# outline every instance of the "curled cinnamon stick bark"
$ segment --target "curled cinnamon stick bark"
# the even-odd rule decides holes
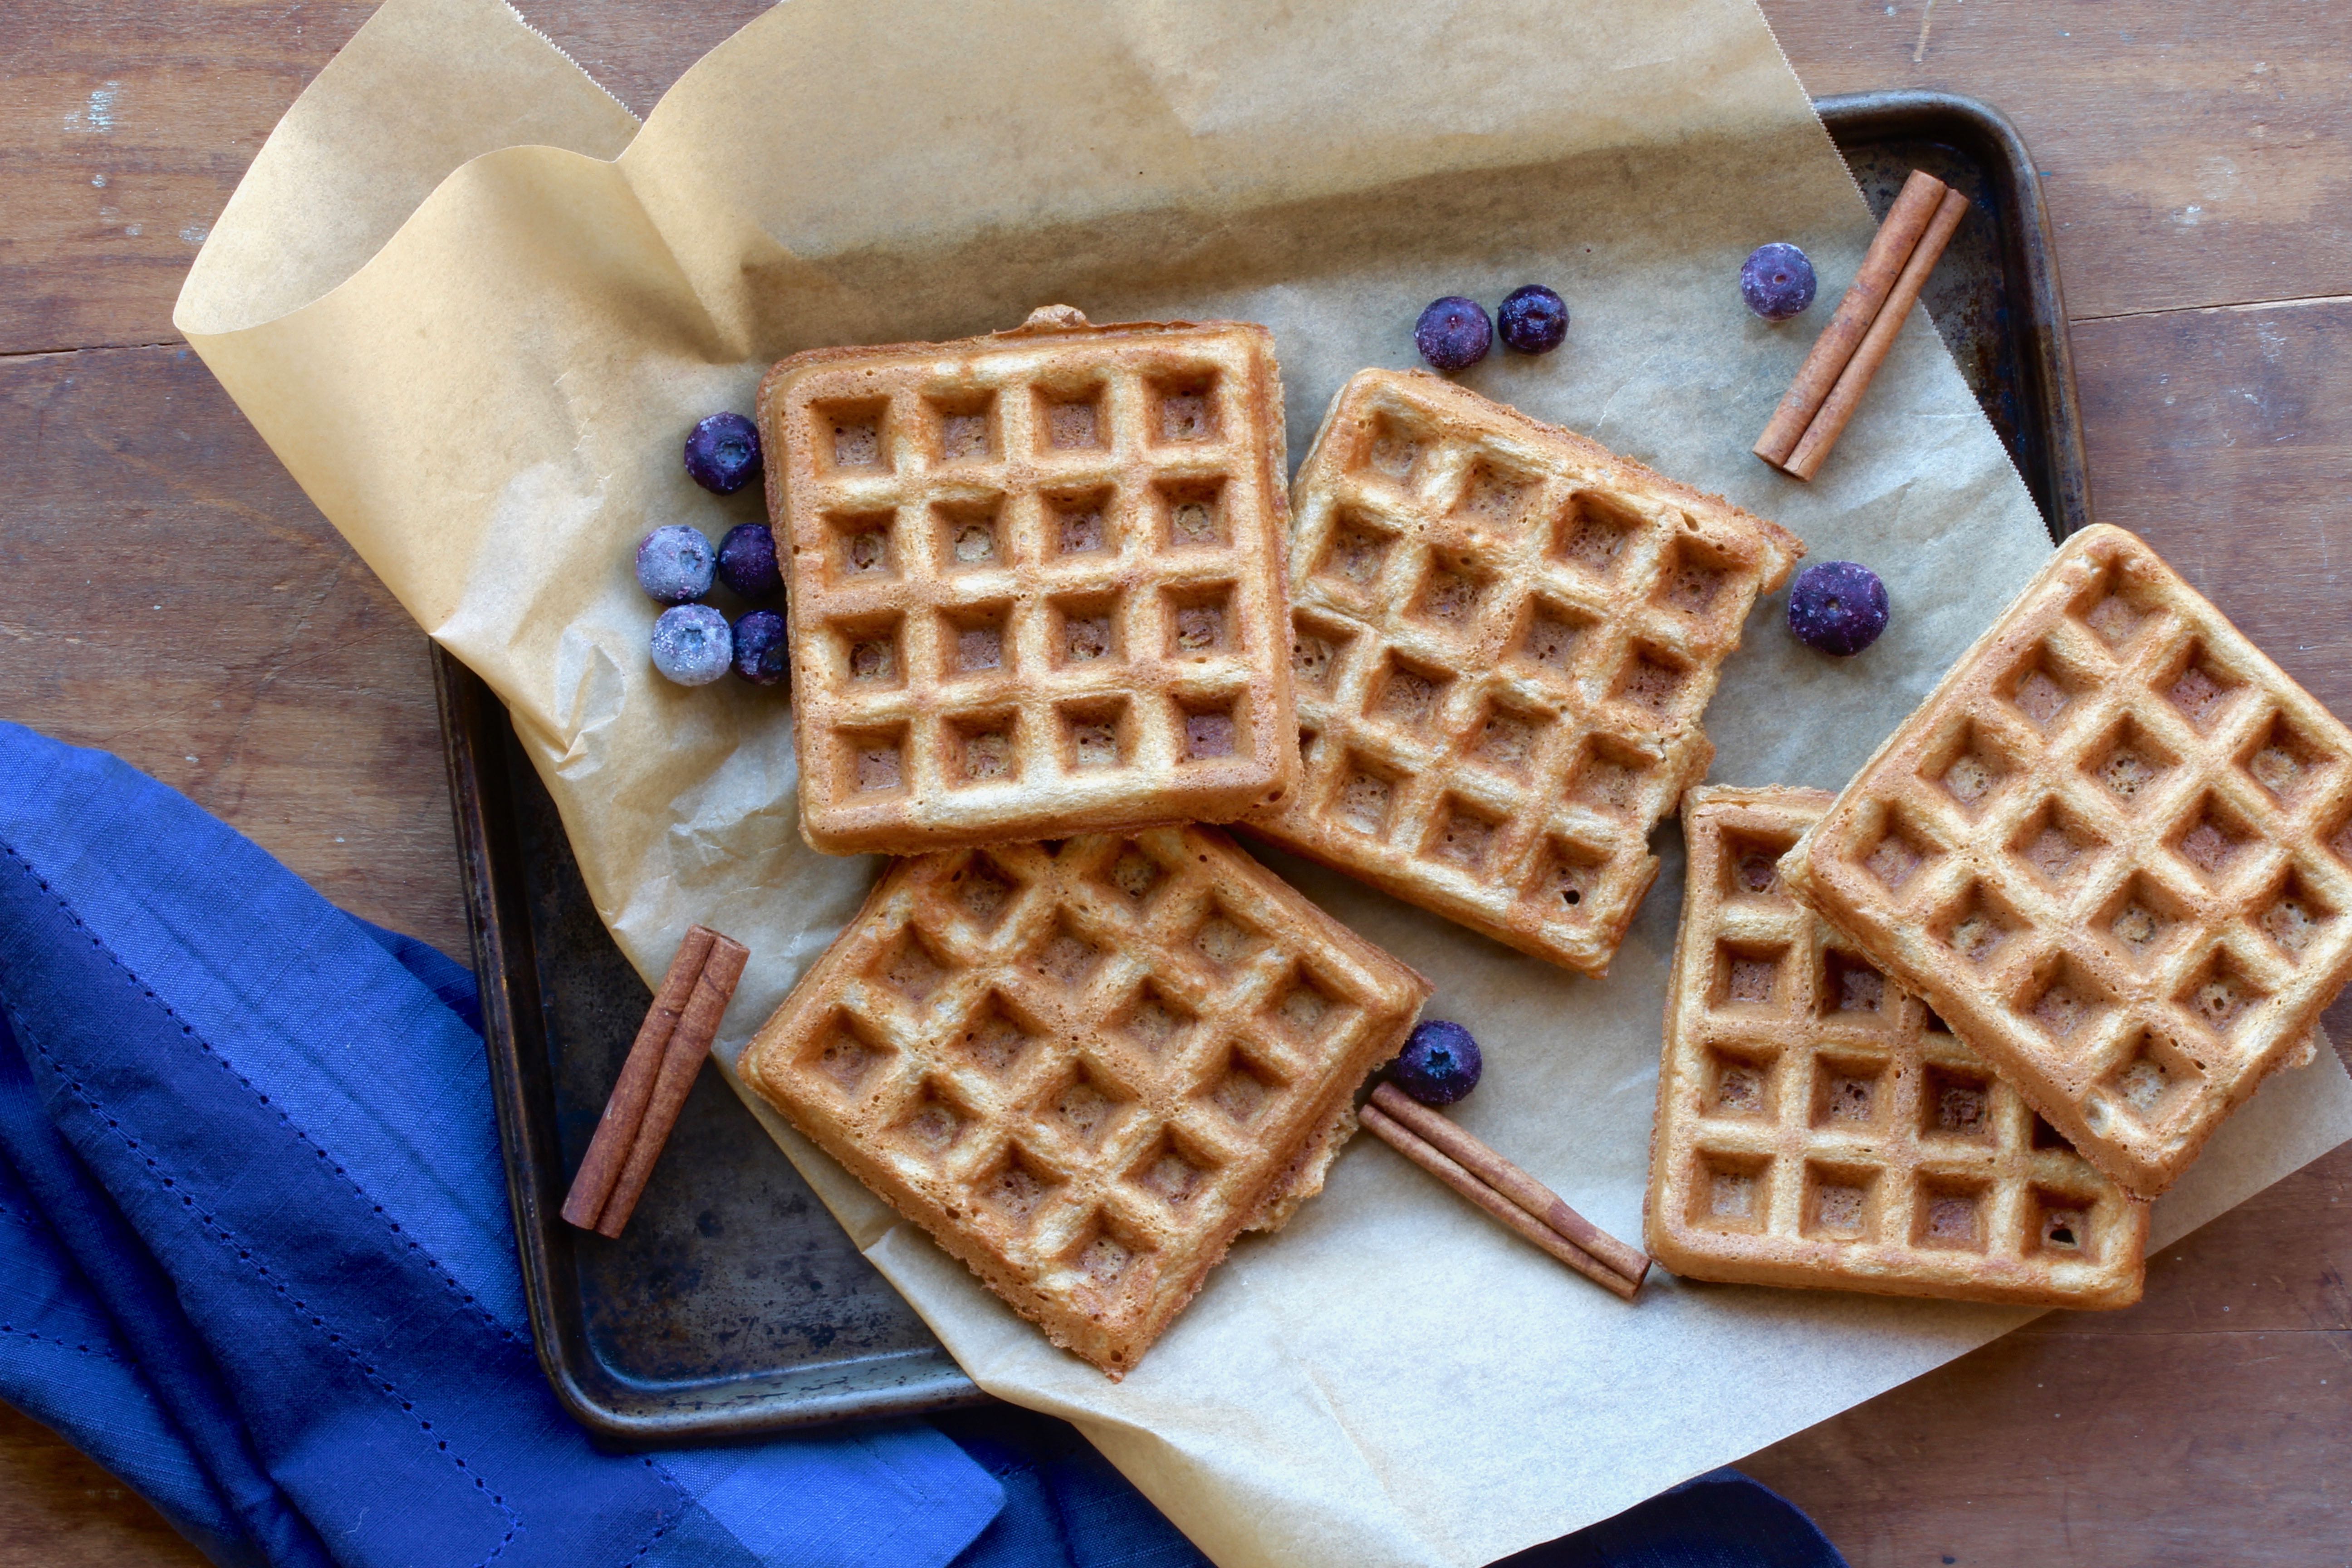
[[[1609,1235],[1584,1218],[1542,1183],[1444,1115],[1412,1100],[1391,1083],[1382,1082],[1374,1089],[1371,1100],[1381,1109],[1577,1247],[1637,1285],[1644,1279],[1652,1261],[1645,1254]]]
[[[730,939],[714,933],[712,946],[691,995],[663,1053],[661,1066],[635,1142],[595,1228],[601,1236],[618,1237],[632,1214],[711,1045],[746,963],[749,950]]]
[[[1913,172],[1880,226],[1853,282],[1753,449],[1757,456],[1776,468],[1784,468],[1875,321],[1906,265],[1935,216],[1947,189],[1943,182],[1922,171]]]
[[[1632,1300],[1637,1286],[1545,1226],[1427,1142],[1368,1103],[1360,1113],[1360,1124],[1459,1194],[1542,1250],[1622,1299]]]
[[[1958,191],[1946,190],[1934,216],[1887,296],[1877,317],[1786,462],[1782,471],[1801,479],[1811,480],[1855,411],[1862,396],[1887,356],[1895,337],[1967,211],[1969,201]]]
[[[716,939],[716,933],[698,924],[689,931],[671,963],[635,1037],[562,1209],[563,1219],[583,1229],[594,1229],[610,1198],[641,1127],[668,1043],[689,1000]]]

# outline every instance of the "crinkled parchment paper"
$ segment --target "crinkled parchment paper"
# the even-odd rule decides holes
[[[1822,558],[1860,558],[1889,581],[1894,628],[1864,657],[1833,663],[1797,649],[1762,605],[1709,712],[1720,781],[1839,785],[2047,552],[2032,506],[1926,320],[1916,314],[1822,478],[1800,487],[1747,453],[1818,324],[1766,327],[1738,303],[1738,262],[1763,239],[1802,243],[1835,300],[1872,233],[1869,216],[1759,15],[1745,0],[1512,0],[1451,7],[1218,0],[1028,5],[789,0],[698,64],[642,126],[495,0],[391,0],[290,110],[211,233],[175,320],[301,484],[424,626],[497,689],[564,816],[590,889],[618,942],[649,978],[698,919],[744,939],[757,955],[727,1022],[737,1048],[853,908],[875,867],[812,855],[795,833],[787,700],[735,683],[682,691],[652,675],[629,547],[650,526],[681,521],[712,532],[757,515],[757,490],[719,503],[689,485],[677,450],[694,418],[748,402],[765,364],[803,346],[977,333],[1058,300],[1106,319],[1234,315],[1272,326],[1286,374],[1294,460],[1332,393],[1360,365],[1412,363],[1411,324],[1427,299],[1548,282],[1576,315],[1566,348],[1539,361],[1498,354],[1462,379],[1787,523]],[[1118,1386],[1049,1347],[943,1255],[780,1127],[777,1136],[862,1244],[985,1387],[1072,1419],[1222,1564],[1475,1563],[1595,1520],[1909,1378],[2026,1321],[2023,1310],[1655,1281],[1631,1310],[1504,1233],[1368,1139],[1280,1237],[1244,1242],[1138,1372]],[[1275,863],[1342,918],[1423,970],[1487,1050],[1488,1081],[1460,1115],[1614,1233],[1635,1237],[1681,854],[1669,828],[1666,868],[1606,982],[1575,978],[1295,861]],[[2158,1237],[2177,1237],[2352,1134],[2352,1085],[2330,1056],[2258,1098],[2159,1212]]]

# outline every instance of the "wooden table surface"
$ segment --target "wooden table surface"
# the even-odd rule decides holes
[[[0,36],[0,716],[121,755],[233,822],[347,908],[464,953],[467,941],[424,639],[296,488],[169,325],[171,301],[204,234],[276,120],[373,6],[279,0],[6,0]],[[1923,85],[1979,96],[2011,115],[2045,172],[2084,405],[2097,516],[2138,530],[2336,711],[2352,716],[2352,631],[2339,565],[2352,552],[2352,6],[2267,0],[1764,0],[1790,60],[1814,94]],[[2352,1147],[2320,1160],[2154,1260],[2143,1305],[2120,1314],[2057,1314],[1742,1462],[1810,1511],[1854,1563],[2344,1564],[2352,1533]],[[0,1405],[0,1563],[125,1564],[201,1561],[144,1503],[35,1424]],[[525,15],[640,113],[695,58],[761,8],[756,0],[521,0]]]

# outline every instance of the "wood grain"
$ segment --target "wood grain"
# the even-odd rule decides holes
[[[1812,94],[1931,86],[1991,102],[2016,122],[2043,173],[2069,308],[2075,319],[2352,292],[2352,7],[2334,4],[2233,5],[2197,0],[1761,0],[1790,61]]]
[[[9,500],[0,531],[0,715],[68,742],[112,751],[240,827],[343,907],[465,955],[467,942],[425,645],[415,625],[310,504],[188,349],[104,350],[0,359],[0,467]]]
[[[109,0],[11,0],[0,8],[0,354],[178,341],[169,321],[182,276],[254,154],[298,93],[373,12],[373,4],[284,4],[275,0],[160,0],[129,8]],[[659,0],[533,0],[521,7],[535,26],[642,116],[693,60],[767,7],[756,0],[708,0],[688,6]]]
[[[0,1563],[16,1568],[202,1568],[207,1561],[137,1494],[39,1424],[0,1403]]]
[[[2340,1148],[2153,1259],[2145,1302],[2119,1313],[2057,1313],[1744,1460],[1738,1467],[1803,1507],[1856,1568],[1913,1563],[2180,1565],[2184,1568],[2340,1568],[2352,1526],[2352,1489],[2339,1458],[2352,1428],[2352,1150]]]
[[[97,0],[16,0],[0,9],[0,60],[8,61],[0,112],[0,353],[170,341],[170,307],[187,266],[236,182],[286,106],[373,8],[369,5],[263,4],[258,0],[176,0],[129,8]]]
[[[2352,582],[2352,511],[2346,484],[2352,472],[2352,299],[2139,316],[2081,323],[2073,333],[2100,519],[2140,532],[2275,659],[2339,715],[2352,715],[2352,616],[2345,612]]]

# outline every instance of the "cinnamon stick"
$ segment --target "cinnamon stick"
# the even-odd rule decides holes
[[[1946,190],[1934,216],[1885,300],[1876,319],[1782,468],[1791,477],[1807,480],[1812,478],[1854,413],[1860,400],[1891,349],[1895,339],[1969,205],[1960,192]]]
[[[689,999],[664,1050],[659,1071],[629,1154],[595,1227],[600,1236],[618,1237],[632,1214],[719,1029],[719,1026],[748,959],[748,948],[714,932],[712,946]]]
[[[1556,1232],[1404,1126],[1387,1116],[1376,1104],[1368,1104],[1360,1110],[1360,1123],[1465,1197],[1534,1245],[1601,1287],[1628,1300],[1633,1300],[1639,1282],[1622,1275]]]
[[[1932,219],[1947,189],[1943,182],[1921,170],[1910,175],[1869,247],[1853,280],[1753,449],[1757,457],[1782,469],[1877,318],[1891,290]]]
[[[1374,1089],[1372,1099],[1380,1108],[1587,1253],[1638,1285],[1644,1278],[1652,1260],[1643,1253],[1593,1226],[1539,1181],[1438,1111],[1412,1100],[1392,1084],[1383,1081]]]
[[[670,1037],[701,973],[717,933],[698,924],[688,932],[671,963],[635,1037],[562,1206],[562,1218],[582,1229],[595,1229],[638,1133]]]

